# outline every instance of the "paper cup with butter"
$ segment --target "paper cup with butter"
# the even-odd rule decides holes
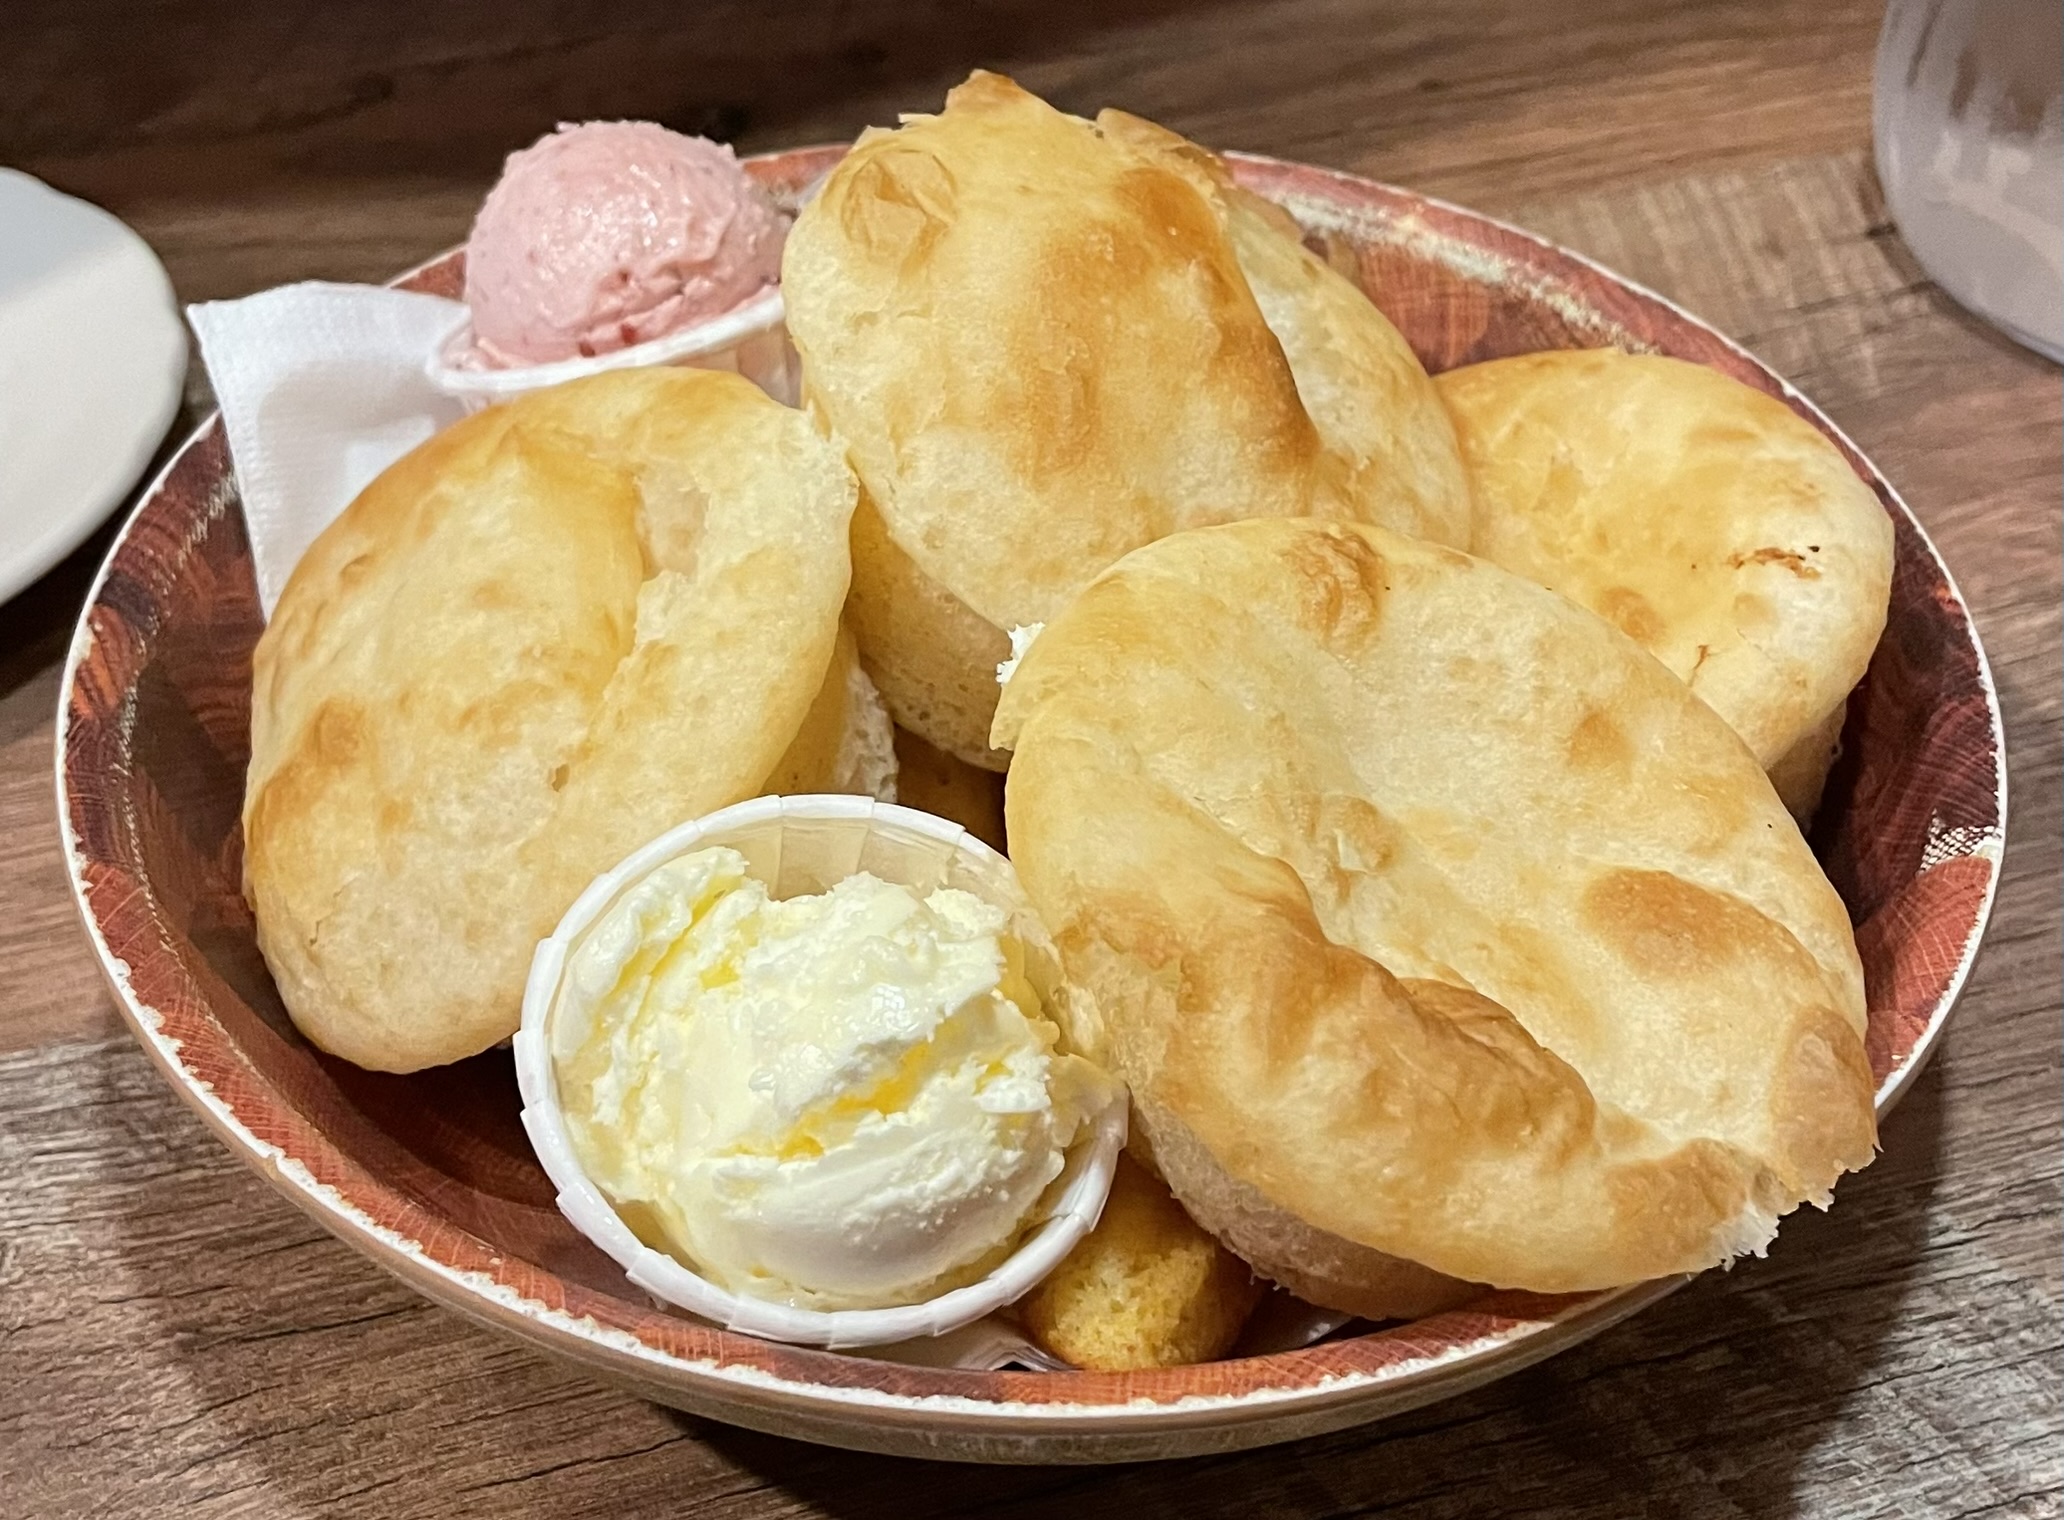
[[[1118,1081],[1060,1042],[1072,1012],[1051,944],[1004,859],[951,822],[853,795],[757,798],[672,830],[593,883],[535,954],[515,1051],[526,1129],[567,1217],[654,1297],[746,1334],[806,1344],[851,1348],[942,1334],[975,1321],[1027,1293],[1096,1224],[1126,1132],[1126,1096]]]
[[[787,335],[778,275],[791,213],[747,175],[728,147],[645,122],[607,121],[564,126],[510,157],[477,217],[466,247],[465,320],[431,356],[426,370],[434,385],[473,409],[608,369],[653,365],[681,365],[737,371],[789,406],[797,403],[798,362]]]
[[[463,323],[433,355],[427,370],[432,383],[473,411],[537,390],[614,369],[670,365],[720,370],[741,374],[783,405],[799,405],[800,364],[786,331],[782,293],[777,287],[762,293],[742,306],[664,337],[592,357],[508,368],[479,367],[470,322]]]

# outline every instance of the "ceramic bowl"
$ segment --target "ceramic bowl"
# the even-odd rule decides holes
[[[314,1051],[291,1026],[259,956],[239,885],[251,650],[260,626],[256,589],[225,441],[214,419],[200,428],[145,496],[113,548],[76,631],[59,713],[58,788],[65,847],[82,917],[118,1002],[148,1054],[229,1146],[319,1222],[438,1301],[654,1399],[721,1420],[848,1447],[971,1460],[1124,1461],[1233,1449],[1336,1429],[1435,1400],[1518,1369],[1586,1338],[1671,1290],[1673,1280],[1573,1297],[1502,1291],[1417,1323],[1353,1327],[1306,1349],[1141,1374],[946,1371],[758,1340],[663,1312],[566,1221],[520,1127],[516,1080],[506,1050],[409,1078],[368,1073]],[[1998,880],[2006,773],[1997,700],[1964,602],[1926,535],[1892,488],[1812,404],[1732,342],[1656,295],[1521,231],[1415,194],[1315,168],[1241,157],[1236,176],[1298,217],[1313,248],[1368,289],[1433,370],[1539,349],[1616,345],[1704,362],[1779,398],[1831,438],[1878,496],[1896,528],[1896,569],[1887,634],[1847,713],[1844,746],[1811,839],[1856,923],[1869,994],[1869,1053],[1887,1110],[1927,1060],[1975,954]],[[761,158],[751,170],[777,190],[800,191],[843,151],[826,147]],[[462,277],[457,253],[412,271],[400,283],[453,296]]]

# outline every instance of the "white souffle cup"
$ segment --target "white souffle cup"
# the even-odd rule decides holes
[[[1030,908],[1009,862],[954,823],[915,810],[850,795],[759,797],[672,829],[590,884],[535,952],[514,1047],[526,1131],[568,1220],[624,1268],[629,1280],[656,1298],[732,1330],[778,1341],[838,1348],[870,1346],[940,1335],[972,1323],[1020,1298],[1054,1269],[1098,1221],[1127,1132],[1127,1104],[1122,1088],[1071,1148],[1015,1250],[983,1278],[918,1304],[884,1308],[813,1311],[733,1293],[638,1239],[577,1160],[560,1106],[549,1034],[568,960],[580,942],[620,895],[667,861],[713,845],[736,849],[775,899],[818,893],[863,870],[921,895],[946,886],[968,891],[1011,913],[1010,931],[1025,947],[1027,976],[1044,998],[1058,995],[1059,971],[1049,937]]]
[[[525,366],[489,368],[466,364],[465,356],[475,351],[470,320],[463,321],[432,352],[424,370],[437,390],[475,411],[529,392],[607,371],[652,366],[683,366],[738,373],[787,406],[798,404],[800,364],[786,332],[783,296],[777,284],[728,311],[656,339],[599,355]]]

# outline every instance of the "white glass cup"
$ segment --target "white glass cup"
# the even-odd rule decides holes
[[[1874,139],[1878,172],[1892,217],[1916,258],[1944,292],[2025,346],[2064,363],[2064,104],[2064,5],[2058,0],[1890,0],[1878,49],[1874,83]]]

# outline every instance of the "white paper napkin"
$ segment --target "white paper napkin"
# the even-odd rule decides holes
[[[466,412],[460,402],[437,391],[425,374],[426,359],[466,315],[463,304],[434,296],[367,286],[312,282],[275,288],[243,299],[192,305],[186,309],[223,414],[253,553],[262,608],[268,619],[293,568],[311,542],[381,470]]]

